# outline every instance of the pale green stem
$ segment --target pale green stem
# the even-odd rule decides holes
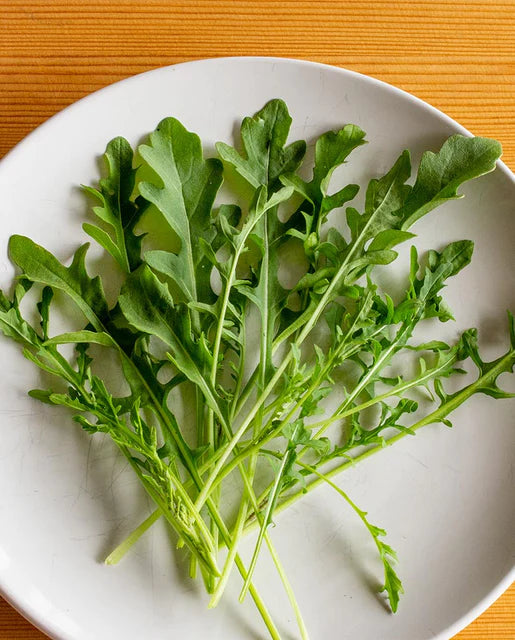
[[[243,601],[248,589],[249,584],[253,574],[267,527],[271,519],[271,516],[274,505],[274,500],[269,498],[266,510],[256,543],[249,567],[246,581],[245,581],[239,597],[241,603]],[[288,451],[286,451],[282,457],[281,464],[277,472],[271,491],[272,496],[276,495],[279,491],[285,467],[288,461]]]
[[[230,454],[250,425],[288,366],[293,356],[293,352],[291,349],[287,354],[264,390],[257,399],[254,405],[250,410],[242,424],[227,444],[222,455],[219,459],[205,483],[202,491],[197,499],[196,504],[197,508],[203,504],[208,496],[213,484]],[[302,330],[296,343],[299,347],[309,334],[316,323],[345,271],[349,261],[352,255],[357,248],[357,244],[355,244],[336,273],[310,318]]]
[[[257,463],[257,454],[250,457],[249,472],[245,474],[242,464],[240,467],[247,494],[241,502],[233,537],[224,568],[215,593],[209,606],[215,606],[221,598],[231,571],[234,557],[238,547],[247,515],[250,501],[256,510],[257,504],[252,485]],[[264,527],[260,540],[265,536],[267,545],[291,603],[298,623],[302,638],[307,639],[307,631],[290,583],[286,580],[286,575],[280,563],[279,558]],[[263,308],[265,312],[262,316],[260,339],[259,387],[261,391],[265,384],[266,367],[268,360],[268,344],[267,340],[269,319],[268,314],[269,305],[268,298],[268,287],[265,285],[263,295]],[[257,436],[262,425],[263,417],[263,407],[261,406],[254,419],[254,435]],[[268,270],[268,251],[266,247],[261,267],[262,271],[261,276],[267,283],[269,277]],[[252,576],[253,568],[248,570],[247,577],[244,581],[244,591],[248,589]],[[264,229],[262,237],[267,238],[267,221],[265,216],[263,220]],[[255,565],[257,557],[253,559]]]
[[[221,576],[218,582],[215,590],[209,603],[209,608],[213,608],[217,606],[224,592],[233,567],[235,557],[237,553],[240,540],[242,536],[249,509],[249,501],[245,495],[239,507],[237,519],[233,531],[231,542]],[[256,457],[252,457],[250,461],[249,472],[249,479],[251,483],[254,476],[256,463],[257,461]],[[250,574],[247,573],[246,583]]]
[[[108,565],[114,565],[118,563],[141,536],[162,516],[162,512],[158,509],[157,509],[152,513],[119,545],[107,556],[104,562]],[[192,558],[196,557],[193,554]]]

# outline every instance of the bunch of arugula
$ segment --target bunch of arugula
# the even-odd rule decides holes
[[[286,145],[291,119],[284,101],[274,100],[241,124],[241,152],[221,142],[216,146],[221,159],[204,159],[200,139],[171,117],[163,120],[139,149],[137,169],[129,143],[121,137],[109,142],[105,154],[107,173],[96,188],[84,188],[96,201],[97,224],[85,223],[82,228],[113,257],[124,279],[115,305],[108,305],[100,276],[89,277],[86,267],[87,243],[79,247],[69,267],[27,237],[13,236],[8,244],[11,258],[21,271],[10,299],[0,291],[0,330],[23,345],[23,354],[48,374],[65,382],[60,389],[31,390],[30,395],[44,402],[72,408],[75,420],[89,433],[107,433],[127,459],[157,508],[106,560],[115,564],[158,518],[165,517],[191,555],[191,576],[198,567],[214,607],[219,600],[235,565],[243,578],[242,599],[249,590],[273,639],[281,637],[251,579],[264,541],[267,545],[296,615],[302,638],[308,635],[294,595],[267,530],[275,515],[323,482],[330,486],[352,507],[374,540],[384,567],[384,586],[392,611],[396,611],[402,584],[393,567],[395,552],[384,540],[385,535],[330,477],[429,423],[450,424],[447,415],[476,392],[499,398],[511,396],[496,385],[499,374],[514,370],[515,336],[513,317],[509,317],[510,349],[493,362],[485,362],[478,353],[476,329],[466,330],[454,346],[440,341],[418,344],[411,337],[418,324],[431,317],[445,322],[453,317],[440,295],[446,281],[469,263],[474,245],[469,241],[454,242],[420,260],[413,247],[404,296],[396,302],[374,282],[374,266],[391,264],[398,256],[393,247],[415,236],[407,229],[434,208],[457,197],[459,185],[493,170],[502,150],[495,140],[452,135],[437,153],[424,153],[412,187],[410,153],[405,150],[386,174],[368,183],[363,213],[349,206],[343,220],[341,208],[358,194],[359,186],[351,184],[331,193],[331,175],[366,138],[355,124],[323,134],[316,142],[311,181],[299,177],[307,146],[303,140]],[[62,292],[77,305],[86,320],[76,331],[49,336],[49,316],[55,291]],[[114,351],[130,392],[121,398],[111,394],[111,384],[93,372],[92,343]],[[289,288],[279,276],[285,246],[294,245],[304,261],[304,274]],[[242,477],[241,499],[233,521],[223,517],[223,481],[234,472]],[[246,206],[214,203],[226,171],[240,179],[238,197],[246,196]],[[165,250],[150,247],[152,238],[138,232],[151,217],[175,237]],[[443,380],[461,373],[465,359],[477,367],[477,379],[452,394],[445,391]],[[179,422],[172,398],[182,391],[195,400],[195,424]],[[38,326],[23,316],[19,304],[34,284],[39,291]],[[256,527],[259,531],[250,564],[246,566],[237,551],[243,535]],[[392,363],[407,363],[411,353],[419,357],[418,372],[388,376]],[[58,348],[65,343],[75,345],[75,356],[67,359]],[[412,391],[427,391],[430,399],[419,407]],[[328,410],[332,393],[344,394],[336,409]],[[364,411],[376,406],[373,425],[363,420]],[[345,235],[329,224],[328,216],[334,211],[331,222],[346,223]],[[269,478],[265,490],[255,493],[264,475]],[[219,563],[219,549],[227,547],[223,567]],[[193,426],[196,444],[189,444]]]

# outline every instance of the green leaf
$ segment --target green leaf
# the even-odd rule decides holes
[[[391,559],[396,560],[396,556],[390,546],[379,540],[380,555],[383,562],[385,583],[379,591],[386,591],[387,593],[391,608],[394,614],[398,609],[399,597],[404,591],[401,580],[396,573],[391,563]]]
[[[359,191],[359,186],[354,184],[349,184],[333,194],[324,196],[322,202],[322,212],[324,215],[324,221],[327,214],[331,211],[342,206],[355,198]]]
[[[99,181],[99,189],[88,187],[83,187],[85,191],[100,201],[101,205],[92,209],[98,218],[112,228],[112,236],[99,226],[83,223],[83,230],[109,252],[124,271],[129,272],[137,268],[141,261],[141,243],[143,236],[135,234],[134,230],[146,207],[146,203],[139,197],[135,202],[131,198],[135,183],[135,171],[132,167],[133,159],[133,152],[127,140],[121,137],[116,137],[108,143],[104,156],[104,160],[108,170],[108,175]]]
[[[123,270],[129,272],[130,268],[123,254],[120,249],[107,232],[103,229],[89,223],[83,223],[82,227],[85,232],[109,253],[118,263]]]
[[[108,309],[101,281],[99,277],[90,278],[86,271],[85,260],[86,254],[89,244],[82,245],[76,252],[70,267],[65,267],[49,252],[26,237],[17,235],[12,235],[9,242],[9,252],[12,259],[22,270],[27,279],[63,291],[74,301],[95,329],[102,331],[102,322],[107,321]]]
[[[15,341],[28,346],[39,346],[39,337],[35,330],[22,318],[19,310],[16,306],[5,310],[0,310],[0,329],[4,335],[15,340]]]
[[[51,390],[32,389],[28,391],[28,395],[33,398],[36,399],[45,404],[54,405],[54,403],[51,398],[55,393]]]
[[[404,151],[391,168],[383,177],[371,180],[367,188],[365,204],[365,211],[362,216],[354,209],[347,209],[347,220],[351,233],[353,242],[356,246],[355,251],[361,251],[367,242],[376,238],[379,234],[400,227],[399,218],[397,214],[398,209],[402,206],[411,188],[406,183],[411,174],[411,166],[409,152]]]
[[[170,227],[179,236],[180,248],[177,253],[148,251],[145,255],[145,260],[151,267],[172,279],[183,294],[186,302],[212,302],[213,296],[210,284],[211,265],[202,251],[199,242],[201,238],[211,244],[216,232],[212,220],[212,208],[214,199],[222,181],[222,165],[218,159],[203,159],[201,143],[197,135],[186,130],[180,122],[173,118],[165,118],[150,136],[149,144],[139,146],[139,152],[144,161],[154,172],[161,182],[142,182],[139,186],[142,196],[157,207]]]
[[[97,344],[104,346],[117,348],[118,346],[110,334],[105,332],[101,332],[86,330],[80,330],[82,331],[70,332],[61,334],[46,340],[42,346],[46,346],[64,344],[90,343]]]
[[[327,195],[330,180],[335,169],[344,163],[346,159],[353,150],[366,143],[365,138],[365,132],[357,126],[352,124],[349,124],[338,131],[329,131],[324,134],[317,140],[315,148],[315,164],[310,189],[311,192],[317,191],[324,196]],[[353,186],[357,189],[356,185]]]
[[[438,317],[442,322],[452,318],[452,314],[438,294],[443,287],[446,279],[453,276],[470,263],[474,246],[472,241],[464,240],[451,243],[440,253],[432,250],[428,254],[428,264],[421,279],[412,276],[410,295],[405,304],[409,307],[414,298],[418,305],[422,305],[424,310],[424,317]],[[396,311],[396,317],[400,318],[404,312],[401,304]]]
[[[358,185],[350,184],[331,195],[328,194],[329,184],[335,169],[344,163],[349,154],[355,149],[365,143],[365,133],[355,125],[350,124],[337,131],[328,131],[318,138],[315,147],[315,164],[311,181],[307,182],[295,175],[285,175],[280,178],[283,184],[291,186],[307,201],[301,205],[300,210],[303,214],[305,221],[304,238],[306,242],[311,233],[315,232],[318,240],[321,226],[326,219],[329,212],[334,209],[353,199],[359,191]]]
[[[497,399],[515,397],[515,393],[507,392],[501,389],[497,383],[497,378],[503,373],[507,373],[512,372],[515,365],[515,344],[513,343],[514,327],[513,316],[509,314],[510,333],[512,340],[510,349],[508,353],[490,362],[484,361],[479,353],[477,330],[470,330],[464,333],[460,345],[460,358],[470,357],[476,366],[478,371],[478,380],[470,386],[475,393],[481,393]],[[442,410],[446,404],[452,406],[457,398],[461,398],[463,394],[463,390],[450,395],[445,394],[441,385],[439,389],[435,389],[442,400]]]
[[[385,229],[377,234],[368,247],[368,251],[379,251],[391,248],[405,241],[415,237],[415,234],[400,230],[394,229]]]
[[[263,108],[252,117],[248,117],[243,120],[241,127],[241,137],[244,155],[240,155],[235,149],[224,143],[217,143],[216,148],[223,161],[233,166],[240,175],[252,186],[256,189],[261,185],[267,186],[270,192],[276,190],[280,186],[278,182],[280,177],[286,173],[294,173],[305,155],[306,145],[304,141],[297,141],[285,147],[292,120],[284,101],[275,99],[266,104]]]
[[[411,226],[421,217],[436,207],[450,200],[462,197],[457,191],[458,187],[465,182],[490,172],[494,170],[496,162],[502,154],[502,147],[497,141],[486,138],[476,137],[471,138],[456,134],[448,139],[442,146],[438,154],[428,151],[424,153],[418,170],[416,181],[405,203],[397,214],[402,220],[402,229],[407,229]]]

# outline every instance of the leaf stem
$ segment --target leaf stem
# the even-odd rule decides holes
[[[104,561],[106,565],[116,565],[147,530],[163,515],[161,509],[156,509],[134,530],[132,531],[130,535],[107,556]]]

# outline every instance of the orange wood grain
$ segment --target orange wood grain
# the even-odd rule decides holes
[[[476,134],[495,137],[504,144],[504,160],[515,170],[515,0],[414,0],[410,1],[304,0],[0,0],[0,157],[39,124],[64,107],[95,90],[123,78],[156,67],[199,58],[232,55],[271,55],[309,59],[342,66],[385,80],[417,95],[450,115]],[[472,625],[455,637],[460,640],[513,640],[515,636],[515,585]],[[0,598],[0,640],[33,640],[45,638]]]

